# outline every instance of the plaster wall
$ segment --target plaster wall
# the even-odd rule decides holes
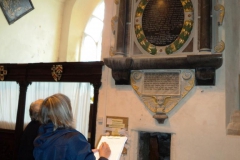
[[[61,29],[63,5],[64,4],[62,0],[32,0],[32,2],[35,7],[36,8],[18,20],[14,23],[10,25],[7,22],[3,14],[0,14],[0,45],[1,43],[0,52],[0,63],[18,63],[41,62],[55,62],[58,58],[60,34]]]

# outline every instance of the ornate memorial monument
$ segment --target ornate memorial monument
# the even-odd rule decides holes
[[[162,124],[167,117],[167,113],[176,106],[181,99],[196,85],[215,85],[215,70],[219,68],[222,64],[222,55],[221,53],[224,49],[224,42],[217,39],[217,27],[222,24],[224,13],[224,7],[219,4],[215,4],[210,0],[115,0],[117,10],[116,15],[112,19],[112,28],[115,41],[114,45],[110,49],[110,54],[111,58],[105,58],[104,62],[108,67],[112,69],[112,75],[116,85],[131,85],[148,109],[155,113],[154,117]]]
[[[165,114],[171,111],[186,94],[193,88],[194,84],[194,71],[190,70],[143,70],[141,71],[132,71],[131,78],[131,85],[143,102],[148,109],[155,113],[154,117],[161,123],[165,120]]]

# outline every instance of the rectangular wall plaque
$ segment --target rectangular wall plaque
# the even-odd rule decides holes
[[[108,132],[110,136],[122,136],[120,135],[128,136],[127,131],[128,133],[128,117],[123,117],[111,116],[107,116],[106,119],[106,132]],[[122,150],[122,154],[127,154],[127,150],[124,146],[123,152]]]
[[[142,93],[145,95],[153,95],[151,94],[158,95],[180,95],[180,81],[179,76],[180,78],[180,72],[155,72],[151,71],[153,72],[146,72],[144,73],[144,77],[142,89]]]

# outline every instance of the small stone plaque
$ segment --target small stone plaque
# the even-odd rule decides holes
[[[145,95],[153,95],[151,94],[160,95],[180,95],[180,82],[179,75],[180,77],[180,72],[148,72],[144,73],[144,78],[143,82],[142,93]]]

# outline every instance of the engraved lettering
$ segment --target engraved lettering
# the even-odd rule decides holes
[[[143,94],[156,93],[163,95],[176,95],[180,94],[180,89],[179,72],[172,72],[168,73],[162,72],[150,72],[144,74],[143,89]]]
[[[175,41],[178,36],[180,33],[183,26],[184,20],[184,11],[180,0],[150,0],[146,6],[143,13],[142,22],[142,26],[146,39],[151,43],[157,46],[165,46],[170,44]]]

